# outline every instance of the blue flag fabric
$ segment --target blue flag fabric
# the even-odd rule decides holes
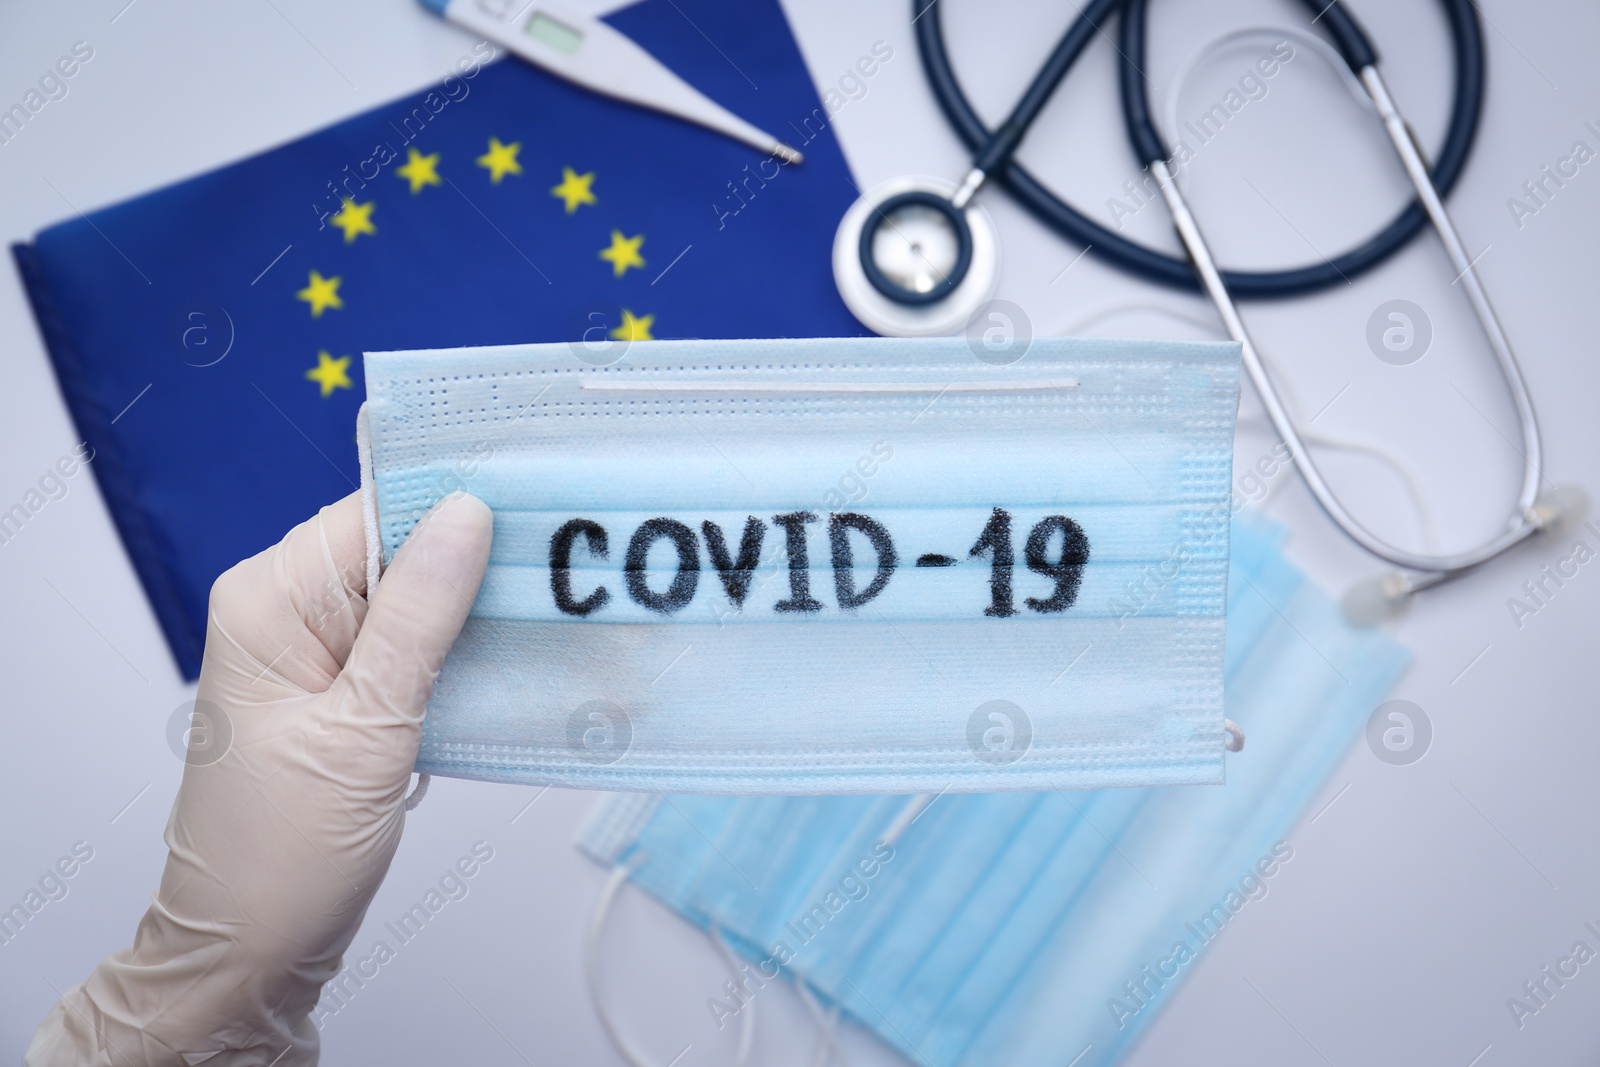
[[[14,252],[71,413],[86,443],[109,508],[185,678],[199,673],[210,584],[228,566],[274,543],[288,528],[358,486],[354,417],[363,398],[361,352],[613,336],[626,339],[847,336],[863,333],[836,295],[830,272],[832,232],[856,193],[827,119],[843,100],[833,93],[823,106],[776,1],[648,0],[607,19],[714,100],[805,152],[805,163],[792,167],[696,125],[597,96],[512,59],[480,65],[493,51],[463,38],[464,61],[442,84],[233,165],[44,231]]]

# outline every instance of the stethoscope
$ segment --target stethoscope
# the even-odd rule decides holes
[[[998,248],[992,221],[972,199],[991,177],[999,180],[1024,207],[1053,229],[1127,272],[1171,288],[1202,289],[1215,305],[1271,420],[1315,499],[1336,525],[1366,550],[1401,569],[1353,586],[1344,603],[1352,619],[1370,624],[1398,613],[1412,594],[1470,570],[1583,510],[1582,491],[1563,489],[1540,494],[1542,459],[1538,424],[1520,367],[1441,199],[1458,180],[1472,145],[1483,100],[1484,60],[1481,32],[1471,0],[1442,0],[1456,55],[1455,99],[1448,132],[1431,173],[1411,132],[1388,93],[1366,35],[1337,0],[1304,0],[1378,113],[1418,197],[1374,236],[1339,256],[1295,269],[1250,272],[1220,270],[1174,178],[1168,152],[1152,120],[1143,76],[1146,0],[1089,0],[1003,124],[990,131],[969,105],[951,69],[934,0],[913,0],[913,22],[928,79],[944,115],[974,154],[972,167],[958,187],[929,179],[901,179],[873,190],[853,204],[840,224],[833,255],[836,279],[847,306],[865,324],[881,333],[915,336],[956,332],[993,294],[998,276]],[[1344,508],[1314,462],[1270,377],[1234,303],[1234,298],[1300,295],[1351,279],[1389,258],[1430,221],[1441,239],[1494,353],[1518,415],[1525,472],[1507,530],[1471,550],[1446,555],[1413,553],[1394,546],[1370,532]],[[1120,6],[1120,89],[1126,129],[1135,152],[1154,178],[1187,253],[1187,260],[1145,247],[1093,221],[1056,196],[1012,158],[1028,128],[1086,45]]]

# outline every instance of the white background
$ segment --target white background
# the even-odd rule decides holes
[[[1579,533],[1537,543],[1422,598],[1394,629],[1416,658],[1394,695],[1417,702],[1433,722],[1433,747],[1413,766],[1384,765],[1358,740],[1291,837],[1297,857],[1210,949],[1130,1059],[1137,1064],[1592,1064],[1600,1055],[1600,963],[1587,967],[1519,1031],[1505,1001],[1600,924],[1600,724],[1596,723],[1600,563],[1590,563],[1519,629],[1506,601],[1573,545]],[[182,685],[91,479],[83,474],[0,552],[5,775],[0,776],[0,902],[7,906],[77,840],[89,841],[96,857],[0,956],[0,1056],[14,1061],[50,1002],[131,935],[164,860],[159,836],[182,769],[162,735],[169,715],[193,691]],[[10,5],[0,19],[0,102],[10,105],[76,40],[89,40],[96,56],[0,156],[0,238],[22,240],[46,225],[288,140],[437,80],[471,41],[403,0],[202,2],[97,0],[88,4]],[[325,1028],[325,1062],[617,1063],[581,983],[581,934],[602,875],[569,844],[592,795],[477,784],[436,781],[355,944],[362,949],[480,838],[493,844],[495,860]],[[1259,342],[1318,435],[1380,445],[1391,457],[1327,448],[1329,475],[1365,522],[1410,547],[1460,548],[1500,528],[1520,469],[1514,418],[1438,243],[1428,237],[1373,274],[1315,297],[1245,309]],[[1450,206],[1523,362],[1543,422],[1547,479],[1600,489],[1600,373],[1595,344],[1600,161],[1589,164],[1519,228],[1506,200],[1600,125],[1600,9],[1585,3],[1483,4],[1490,87],[1478,146]],[[1246,267],[1312,261],[1363,236],[1405,202],[1405,184],[1374,125],[1307,48],[1199,155],[1189,176],[1196,211],[1224,263]],[[788,9],[818,87],[827,88],[880,38],[896,55],[835,121],[862,187],[910,172],[959,177],[965,159],[927,91],[901,0],[814,0]],[[984,191],[1003,243],[1001,295],[1025,307],[1037,331],[1219,336],[1205,304],[1135,282],[1045,231],[998,190]],[[732,1029],[717,1033],[704,1006],[724,975],[702,937],[652,903],[628,893],[607,936],[604,966],[634,1040],[663,1064],[688,1045],[683,1065],[732,1063]],[[1094,43],[1024,144],[1024,162],[1096,218],[1135,170],[1119,122],[1110,41]],[[0,501],[10,504],[76,442],[21,289],[9,276],[0,286]],[[947,0],[938,9],[969,94],[992,125],[1001,117],[1068,20],[1058,6]],[[1430,147],[1440,140],[1450,89],[1448,40],[1433,3],[1354,3],[1380,50],[1391,91]],[[1284,0],[1155,2],[1148,72],[1163,110],[1185,58],[1229,29],[1307,23],[1305,9]],[[1290,557],[1335,594],[1378,567],[1325,522],[1292,474],[1277,473],[1264,508],[1290,526]],[[1365,344],[1367,317],[1394,297],[1423,306],[1435,330],[1429,354],[1405,368],[1381,363]],[[763,995],[756,1057],[764,1064],[806,1063],[813,1032],[786,989]],[[1178,98],[1180,118],[1205,110],[1260,49],[1254,46],[1206,58]],[[1253,397],[1245,397],[1235,478],[1272,447]],[[1158,203],[1128,221],[1126,233],[1175,247]],[[864,1034],[848,1033],[852,1063],[898,1062]]]

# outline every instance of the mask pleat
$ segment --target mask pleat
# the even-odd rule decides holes
[[[1283,604],[1304,579],[1281,555],[1270,530],[1257,531],[1259,520],[1240,519],[1235,529],[1244,528],[1248,533],[1236,532],[1232,540],[1234,549],[1230,557],[1228,594],[1225,618],[1227,635],[1224,662],[1225,683],[1232,683],[1247,656],[1271,629],[1284,625],[1277,606]]]
[[[1084,817],[1092,818],[1092,803],[1072,802],[1054,793],[1044,795],[1000,854],[996,855],[962,906],[960,920],[950,924],[909,979],[890,1014],[897,1026],[921,1046],[921,1037],[993,941],[1018,917],[1017,909],[1039,877],[1061,849],[1076,838],[1104,841]],[[1093,869],[1087,867],[1069,872],[1069,881],[1054,883],[1062,899],[1069,899]]]
[[[1118,1060],[1231,917],[1269,894],[1294,856],[1291,826],[1405,663],[1406,653],[1380,632],[1351,629],[1332,602],[1283,559],[1275,531],[1259,521],[1235,520],[1228,611],[1227,709],[1249,737],[1244,755],[1230,759],[1227,786],[1211,789],[1122,789],[1034,794],[944,794],[921,810],[890,846],[882,841],[889,827],[911,819],[906,796],[806,798],[674,797],[660,801],[647,822],[628,806],[593,834],[593,849],[641,862],[637,882],[701,926],[716,922],[739,952],[770,965],[779,941],[794,955],[783,970],[924,1067],[987,1063],[1109,1065]],[[637,842],[618,851],[617,840],[636,824]],[[1124,1006],[1122,1015],[1107,1014],[1108,996]],[[728,861],[735,860],[760,890],[746,883]]]
[[[711,843],[723,830],[724,825],[742,814],[737,805],[729,805],[722,798],[681,796],[664,799],[637,842],[619,856],[620,861],[638,864],[633,880],[704,926],[706,912],[688,906],[692,890],[710,863],[722,863]]]
[[[794,889],[794,877],[805,877],[804,863],[825,798],[758,797],[736,805],[738,812],[714,839],[713,860],[703,870],[703,879],[690,891],[690,899],[709,914],[715,914],[724,927],[748,934],[747,914],[769,905],[773,897]]]
[[[887,923],[849,969],[839,995],[846,1008],[868,1020],[880,1015],[894,1023],[901,1011],[898,1001],[915,971],[955,923],[961,922],[964,906],[988,870],[1042,800],[1035,794],[991,794],[960,797],[957,811],[937,840],[930,835],[922,846],[932,853],[932,865],[919,873]],[[947,848],[949,841],[960,841],[960,848]],[[909,871],[895,872],[904,878]],[[907,850],[916,844],[908,840]]]
[[[918,1045],[934,1064],[955,1063],[1027,971],[1032,960],[1055,940],[1052,936],[1104,862],[1125,863],[1112,855],[1115,844],[1151,794],[1149,790],[1108,790],[1071,796],[1071,803],[1082,810],[1084,818],[1073,825],[1063,842],[1020,895],[1002,923],[933,1014],[928,1032],[918,1036]]]
[[[740,927],[767,949],[780,940],[794,949],[795,936],[786,926],[797,916],[820,906],[828,916],[826,923],[832,924],[848,899],[839,885],[855,856],[854,840],[874,821],[870,813],[884,806],[887,798],[856,796],[813,798],[820,802],[804,806],[804,824],[786,828],[771,839],[774,849],[781,847],[786,854],[773,857],[770,876],[782,889],[768,894],[737,916]]]
[[[816,989],[836,998],[851,968],[902,911],[926,879],[936,876],[942,858],[939,849],[924,847],[923,842],[942,839],[950,826],[965,817],[964,804],[971,798],[945,795],[926,806],[887,852],[872,850],[881,843],[883,834],[910,798],[903,796],[881,798],[891,803],[875,812],[858,827],[854,844],[861,857],[872,852],[877,868],[864,906],[847,908],[829,924],[826,937],[798,941],[788,929],[786,943],[798,950],[795,967]]]

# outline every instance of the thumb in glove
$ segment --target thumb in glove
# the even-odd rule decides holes
[[[84,983],[66,992],[36,1033],[25,1060],[30,1065],[313,1064],[320,1044],[310,1016],[323,983],[333,977],[395,853],[404,823],[404,799],[434,678],[468,614],[487,562],[493,520],[485,504],[459,492],[443,500],[416,527],[369,598],[359,496],[348,496],[294,529],[277,545],[229,570],[214,584],[195,718],[207,731],[191,739],[189,758],[165,836],[169,854],[160,887],[130,946],[105,959]]]

